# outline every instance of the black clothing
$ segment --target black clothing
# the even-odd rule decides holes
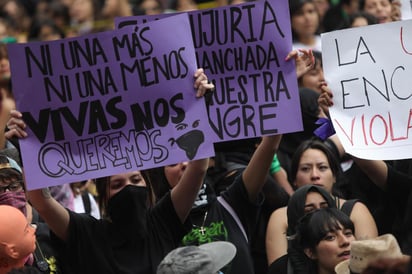
[[[178,246],[183,236],[189,230],[181,222],[176,213],[169,192],[150,210],[144,203],[140,203],[131,199],[132,206],[127,202],[130,208],[123,208],[125,214],[116,219],[116,223],[108,220],[98,220],[86,214],[79,214],[69,211],[70,219],[68,238],[64,243],[60,242],[62,249],[62,255],[65,273],[82,274],[98,273],[103,274],[145,274],[156,273],[157,266],[167,253]],[[141,187],[127,186],[111,198],[112,206],[118,202],[113,199],[122,192]],[[134,195],[130,193],[118,198],[129,199]],[[128,216],[129,222],[123,217]],[[110,210],[122,210],[120,208]]]
[[[60,265],[60,260],[58,252],[50,237],[50,231],[48,226],[39,216],[37,211],[32,207],[32,224],[35,224],[37,226],[36,231],[36,236],[37,244],[36,249],[34,253],[34,261],[32,266],[38,269],[38,270],[42,270],[41,273],[46,274],[58,274],[62,273]],[[46,270],[42,267],[47,267],[47,270]]]
[[[254,274],[253,262],[249,245],[251,231],[255,228],[260,207],[263,201],[262,195],[256,204],[250,203],[241,175],[239,175],[228,189],[222,193],[221,197],[216,199],[209,204],[202,213],[197,212],[196,215],[191,215],[190,217],[194,226],[191,232],[184,237],[183,241],[183,245],[198,245],[209,242],[216,241],[228,241],[234,244],[237,249],[236,255],[230,264],[221,271],[226,274],[236,274],[243,273]],[[230,206],[238,219],[239,223],[237,221],[224,205],[226,203]],[[221,203],[219,199],[223,200]]]

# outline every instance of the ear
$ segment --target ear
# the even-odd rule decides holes
[[[308,248],[305,248],[304,251],[305,255],[312,260],[316,260],[317,258],[316,254],[314,253],[312,249]]]
[[[13,244],[5,243],[1,243],[1,244],[6,255],[10,258],[14,259],[18,259],[20,254],[19,253],[16,249],[16,246]]]

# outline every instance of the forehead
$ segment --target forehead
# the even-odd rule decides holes
[[[141,176],[141,175],[140,171],[133,171],[131,172],[122,173],[114,175],[113,174],[110,178],[110,181],[112,181],[120,179],[129,178],[135,176]]]
[[[390,3],[390,1],[388,0],[365,0],[365,4],[368,5],[378,3],[384,3],[389,5]]]
[[[19,180],[21,177],[19,173],[13,170],[1,170],[0,173],[0,183],[6,181],[6,182],[10,182],[12,180]]]
[[[312,191],[307,193],[305,204],[315,204],[322,203],[326,202],[326,200],[319,192],[315,191]]]
[[[302,164],[310,162],[324,162],[328,163],[328,160],[324,152],[318,149],[317,149],[310,148],[303,152],[303,153],[301,157],[300,164]]]
[[[311,1],[309,1],[305,2],[301,7],[300,10],[303,11],[303,10],[316,9],[315,3]]]

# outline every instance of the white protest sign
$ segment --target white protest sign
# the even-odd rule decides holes
[[[355,156],[366,159],[378,159],[387,160],[412,158],[412,36],[412,20],[406,20],[397,22],[331,32],[322,34],[322,45],[323,63],[326,80],[333,93],[334,106],[330,108],[331,118],[335,129],[346,151]]]
[[[410,0],[401,0],[401,14],[402,20],[412,19],[412,13],[411,4],[412,4]]]

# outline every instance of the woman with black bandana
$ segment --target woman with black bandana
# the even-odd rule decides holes
[[[208,159],[191,160],[178,186],[154,206],[150,202],[153,197],[152,193],[151,182],[142,180],[138,171],[132,171],[96,179],[100,191],[99,195],[102,200],[107,218],[98,220],[86,214],[78,214],[66,209],[53,198],[47,189],[29,191],[29,200],[49,226],[58,245],[63,259],[62,264],[65,273],[85,274],[96,273],[103,274],[140,273],[145,274],[156,273],[157,266],[166,254],[177,247],[186,231],[187,225],[186,220],[204,177],[208,166]],[[213,88],[213,84],[209,83],[202,69],[198,69],[195,74],[195,88],[197,92],[196,97],[202,97],[206,91]],[[24,123],[19,112],[14,111],[15,122],[10,134],[21,138],[27,136]]]

